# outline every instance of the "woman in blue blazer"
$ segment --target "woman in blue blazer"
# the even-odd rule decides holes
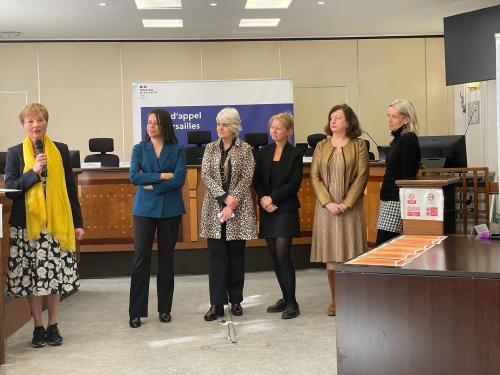
[[[134,227],[134,244],[135,250],[130,291],[129,314],[129,324],[131,328],[138,328],[141,324],[140,318],[148,316],[148,302],[150,267],[153,240],[156,232],[158,243],[158,262],[157,289],[159,318],[161,322],[167,323],[171,321],[171,309],[174,286],[173,253],[177,239],[179,226],[181,217],[185,212],[182,196],[182,187],[185,181],[186,172],[185,153],[183,146],[179,145],[174,131],[171,116],[165,109],[154,109],[148,114],[147,132],[144,137],[144,141],[134,146],[132,153],[130,169],[130,181],[137,186],[132,212]]]

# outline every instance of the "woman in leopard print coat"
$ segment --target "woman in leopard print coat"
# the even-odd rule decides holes
[[[241,127],[241,122],[237,110],[233,108],[224,108],[217,116],[217,134],[219,139],[206,146],[202,163],[201,175],[206,187],[206,191],[201,214],[200,235],[207,238],[207,243],[209,254],[209,283],[211,308],[205,315],[205,320],[210,321],[224,315],[224,305],[230,302],[232,315],[242,315],[241,301],[243,300],[244,270],[244,253],[246,240],[257,239],[256,221],[254,204],[251,194],[251,186],[254,170],[254,161],[250,145],[237,138]]]

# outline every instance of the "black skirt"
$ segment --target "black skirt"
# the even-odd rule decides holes
[[[260,212],[260,238],[296,237],[300,237],[300,223],[298,211],[279,213],[268,213],[261,209]]]

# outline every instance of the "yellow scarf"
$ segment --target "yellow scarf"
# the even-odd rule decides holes
[[[72,213],[67,191],[63,164],[61,155],[55,144],[49,137],[45,136],[43,140],[44,148],[44,152],[47,156],[47,168],[46,189],[44,194],[43,183],[37,183],[27,190],[25,196],[26,212],[27,234],[29,240],[40,238],[41,231],[45,231],[59,241],[63,251],[75,251],[76,247]],[[35,161],[35,157],[32,144],[28,137],[23,140],[24,173],[32,169]]]

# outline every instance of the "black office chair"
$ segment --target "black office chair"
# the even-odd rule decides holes
[[[317,143],[328,137],[324,134],[318,133],[316,134],[312,134],[307,137],[307,142],[309,146],[304,155],[304,156],[308,157],[313,155],[315,147],[316,147]]]
[[[252,147],[252,151],[254,158],[255,159],[256,159],[259,151],[259,148],[263,146],[268,144],[268,134],[263,132],[249,132],[251,133],[246,133],[244,136],[244,141],[251,145]]]
[[[70,155],[71,165],[73,169],[77,168],[81,168],[80,150],[71,150],[69,151]]]
[[[300,152],[302,156],[304,156],[308,148],[308,144],[306,143],[296,143],[295,146]]]
[[[369,157],[369,160],[375,160],[375,156],[373,152],[370,152],[370,142],[368,140],[364,139],[363,139],[365,142],[367,149]]]
[[[0,174],[5,174],[6,156],[6,152],[0,152]]]
[[[193,144],[197,146],[192,147],[188,147],[185,149],[186,157],[186,165],[201,165],[205,149],[203,145],[211,142],[211,131],[187,131],[187,140],[188,144]]]
[[[102,167],[119,167],[119,156],[112,154],[107,154],[107,152],[114,152],[114,144],[112,138],[90,138],[89,141],[89,150],[92,152],[99,152],[99,154],[86,155],[84,162],[100,162]]]

